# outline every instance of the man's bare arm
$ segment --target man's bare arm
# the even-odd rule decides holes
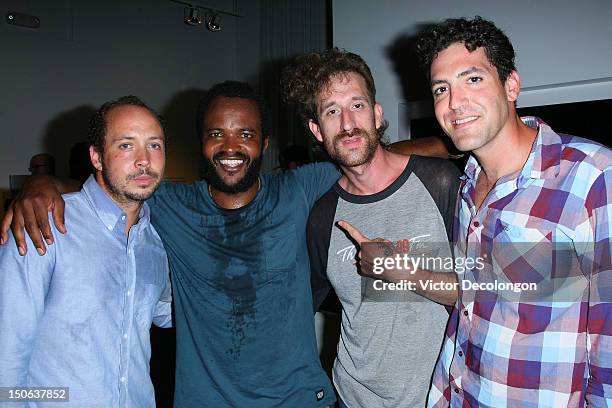
[[[53,242],[53,237],[48,220],[48,212],[51,211],[56,228],[63,233],[67,232],[64,221],[64,203],[61,194],[80,190],[80,184],[72,180],[63,180],[47,175],[32,176],[24,186],[21,192],[13,201],[0,223],[0,244],[8,243],[8,229],[11,227],[19,252],[23,256],[28,252],[24,232],[24,228],[32,240],[39,254],[44,255],[46,251],[45,240],[50,246]]]
[[[392,152],[407,155],[413,154],[422,156],[435,157],[446,159],[449,159],[449,151],[443,139],[439,137],[428,137],[424,138],[421,138],[409,140],[398,141],[388,146],[387,149]]]

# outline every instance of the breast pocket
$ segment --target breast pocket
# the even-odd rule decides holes
[[[494,238],[492,255],[495,272],[495,276],[504,278],[508,281],[516,284],[531,285],[530,289],[521,291],[520,295],[521,301],[574,301],[581,296],[585,281],[580,268],[573,242],[564,234],[556,229],[538,228],[531,228],[518,225],[513,225],[498,219],[497,233]]]
[[[296,265],[296,256],[297,238],[294,224],[285,225],[282,232],[276,232],[263,238],[264,248],[266,264],[266,268],[271,278],[275,277],[278,272],[284,272],[295,269]]]
[[[516,283],[525,281],[538,282],[550,274],[550,257],[552,253],[552,231],[524,227],[507,223],[498,219],[492,246],[493,265],[499,267],[510,281]]]

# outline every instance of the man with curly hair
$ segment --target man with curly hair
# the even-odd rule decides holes
[[[571,292],[547,291],[513,296],[485,285],[486,290],[462,290],[454,309],[441,356],[437,364],[429,397],[429,406],[505,407],[510,406],[550,407],[612,406],[612,311],[610,249],[612,207],[610,203],[612,187],[611,153],[608,148],[581,138],[556,133],[538,118],[517,116],[515,104],[520,92],[520,79],[514,64],[514,50],[507,36],[491,22],[477,17],[473,19],[450,19],[426,29],[418,38],[417,48],[430,80],[437,120],[459,150],[472,152],[462,180],[454,227],[455,257],[481,256],[487,260],[481,270],[467,269],[461,281],[478,284],[500,282],[517,284],[536,283],[539,288],[573,286]]]
[[[308,237],[315,308],[323,301],[331,283],[342,305],[342,322],[338,351],[333,370],[334,383],[340,398],[340,407],[424,407],[432,371],[439,353],[448,316],[444,306],[409,291],[380,290],[382,281],[360,276],[354,261],[357,246],[344,231],[351,232],[354,226],[367,234],[429,247],[450,258],[449,234],[460,175],[452,163],[441,159],[396,154],[386,149],[381,140],[387,126],[381,105],[376,102],[374,81],[368,66],[359,55],[337,49],[300,56],[284,74],[284,91],[287,100],[297,104],[305,122],[314,136],[343,171],[343,176],[314,206],[308,221]],[[454,274],[442,270],[430,273],[429,277],[454,282]],[[340,220],[349,221],[344,230],[333,227]],[[447,299],[437,298],[439,302],[453,304],[454,296]]]

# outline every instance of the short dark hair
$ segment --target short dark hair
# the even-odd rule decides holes
[[[316,100],[318,94],[328,88],[333,78],[339,75],[347,75],[351,73],[356,73],[364,79],[371,104],[376,102],[376,90],[373,77],[368,66],[361,56],[336,47],[324,51],[311,53],[299,56],[284,70],[282,77],[283,96],[285,101],[297,105],[298,111],[305,123],[311,120],[318,124]],[[378,133],[381,138],[388,126],[388,122],[384,121],[378,129]]]
[[[239,98],[254,101],[258,109],[260,115],[261,127],[264,137],[269,137],[271,134],[271,128],[269,114],[266,105],[261,97],[248,83],[236,81],[225,81],[212,86],[206,93],[200,101],[198,107],[196,117],[196,129],[198,137],[201,138],[203,134],[203,126],[204,118],[212,102],[218,97]]]
[[[117,99],[106,102],[94,113],[90,121],[90,125],[88,137],[89,139],[89,144],[95,148],[99,153],[104,153],[104,147],[107,128],[107,115],[112,109],[123,106],[134,106],[141,107],[149,111],[158,121],[164,133],[164,144],[166,144],[167,138],[163,119],[159,114],[137,97],[132,95],[124,96]]]
[[[512,71],[516,70],[515,63],[515,52],[510,41],[503,31],[496,27],[494,23],[477,16],[470,20],[464,18],[448,19],[440,23],[427,28],[419,34],[416,44],[417,52],[421,63],[429,79],[431,65],[439,53],[455,43],[463,43],[467,50],[472,52],[482,46],[489,61],[497,70],[501,82],[505,83]]]

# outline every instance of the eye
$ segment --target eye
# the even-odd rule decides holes
[[[326,112],[326,116],[327,115],[331,116],[337,114],[339,111],[337,109],[333,108],[331,109],[330,109]]]
[[[482,81],[483,79],[482,77],[472,76],[474,77],[469,77],[468,80],[469,83],[477,83]]]
[[[358,102],[353,105],[353,107],[356,109],[361,109],[365,107],[365,104],[362,102]]]
[[[242,139],[248,140],[253,138],[255,136],[252,134],[247,132],[243,132],[245,133],[242,133],[241,138],[242,136]]]
[[[222,137],[222,133],[220,132],[212,132],[208,134],[209,139],[210,138],[217,139]]]
[[[432,91],[433,95],[436,97],[441,95],[447,91],[447,87],[445,86],[439,86],[441,87],[434,88]]]
[[[119,145],[119,149],[124,150],[129,149],[131,146],[131,144],[127,143],[123,143]]]
[[[162,148],[162,144],[160,143],[153,143],[149,146],[153,149],[156,150],[161,150]]]

